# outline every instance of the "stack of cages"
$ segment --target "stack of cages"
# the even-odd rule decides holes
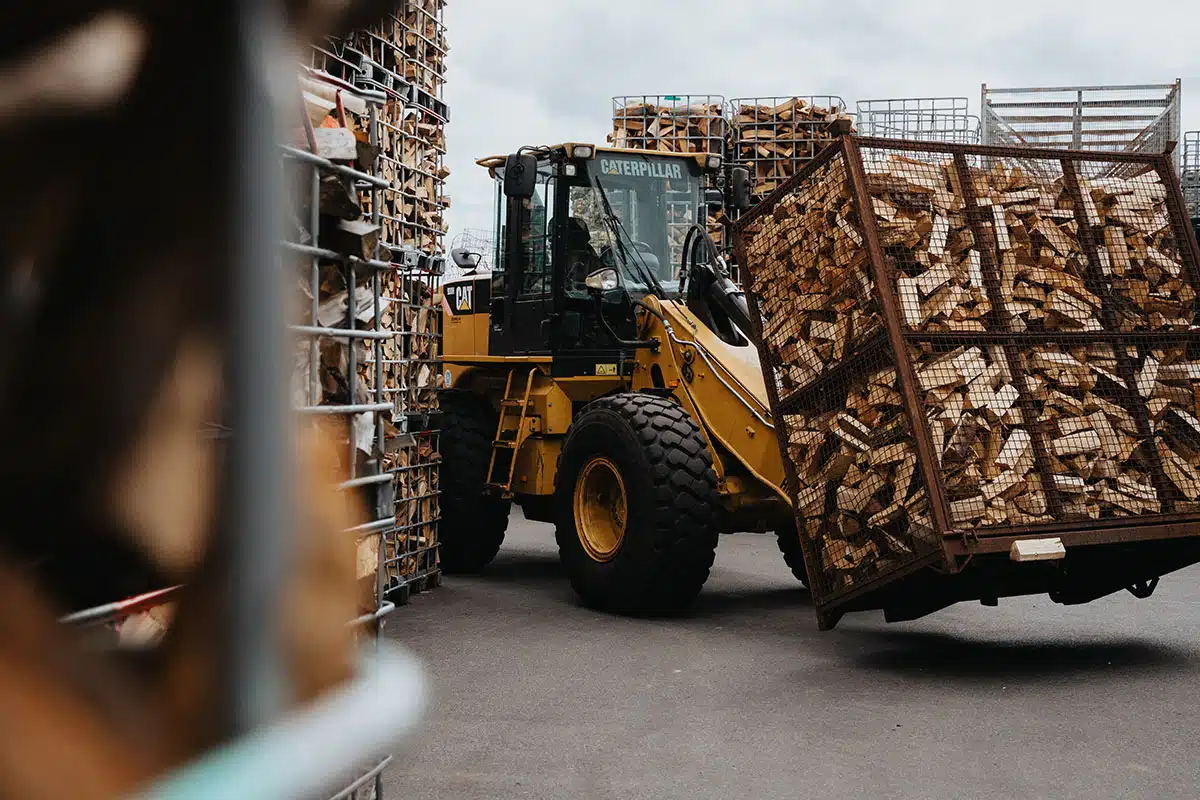
[[[857,129],[860,136],[973,145],[980,143],[980,119],[969,112],[969,100],[964,97],[938,97],[934,98],[900,98],[859,101],[856,106]]]
[[[981,112],[981,140],[984,145],[1065,148],[1080,151],[1162,154],[1181,140],[1181,81],[1168,84],[1000,89],[982,87]],[[1097,164],[1097,169],[1108,169],[1107,165]]]
[[[891,620],[911,619],[957,602],[1049,591],[1058,603],[1086,602],[1200,561],[1200,542],[1189,533],[1200,519],[1200,252],[1189,234],[1174,164],[1168,156],[1004,148],[844,137],[738,223],[738,253],[750,281],[749,299],[760,324],[760,351],[820,622],[827,629],[848,611],[884,608]],[[1071,554],[1068,569],[1023,570],[1008,558],[1015,541],[1059,536]]]
[[[1185,133],[1183,145],[1181,176],[1187,211],[1194,222],[1194,226],[1200,236],[1200,131]]]
[[[388,600],[383,561],[387,545],[396,535],[394,479],[387,465],[388,434],[393,418],[393,405],[386,397],[383,366],[386,349],[396,336],[389,327],[394,310],[385,290],[394,267],[380,236],[379,199],[389,184],[381,175],[378,154],[380,135],[379,118],[387,97],[315,66],[303,68],[300,78],[304,110],[283,150],[289,180],[300,200],[285,235],[284,249],[307,325],[297,326],[291,390],[294,408],[318,425],[335,418],[345,422],[347,481],[339,489],[355,494],[371,512],[371,519],[345,535],[356,536],[360,607],[366,615],[358,622],[375,639],[381,631],[383,620],[396,606]],[[387,759],[347,778],[348,786],[335,797],[357,800],[379,797]]]
[[[726,157],[730,127],[727,119],[725,98],[717,95],[634,95],[613,98],[613,132],[607,137],[612,147],[667,153],[707,153]],[[677,202],[668,201],[669,237],[673,252],[681,252],[695,212],[694,203],[685,191]],[[719,211],[709,217],[708,231],[716,246],[723,251],[728,251],[728,222],[723,211]],[[706,188],[717,189],[722,188],[714,184]]]
[[[441,282],[445,271],[444,238],[448,226],[443,216],[451,201],[444,188],[447,177],[445,134],[450,112],[444,101],[446,42],[443,1],[418,0],[404,3],[378,25],[314,50],[314,68],[380,92],[385,98],[375,121],[374,146],[385,187],[367,202],[380,227],[381,245],[389,254],[390,269],[383,273],[382,328],[389,333],[379,358],[383,396],[390,406],[391,419],[385,430],[384,468],[394,477],[396,526],[386,537],[382,579],[388,597],[403,605],[412,594],[440,584],[437,527],[440,517],[438,392],[444,380],[441,364]]]

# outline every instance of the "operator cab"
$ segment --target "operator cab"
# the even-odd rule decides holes
[[[637,334],[633,303],[652,293],[666,300],[680,297],[686,240],[692,227],[705,224],[713,197],[705,189],[706,177],[721,170],[720,155],[661,154],[634,150],[598,149],[591,145],[568,144],[552,147],[524,149],[515,156],[483,159],[496,182],[495,268],[490,277],[473,274],[467,281],[473,287],[447,285],[447,298],[453,314],[461,294],[470,294],[472,313],[482,314],[485,300],[489,320],[486,353],[490,356],[553,356],[556,375],[594,375],[598,365],[612,365],[614,351],[623,351]]]

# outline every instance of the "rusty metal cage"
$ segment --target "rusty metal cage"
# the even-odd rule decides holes
[[[934,97],[930,98],[900,98],[858,101],[856,117],[858,133],[864,136],[921,141],[944,142],[962,144],[978,144],[980,137],[980,118],[969,112],[969,100],[964,97]]]
[[[1153,154],[1165,152],[1170,143],[1178,143],[1181,131],[1181,82],[1177,80],[1170,84],[999,89],[983,85],[981,104],[982,143],[987,145],[1048,147],[1100,152],[1131,152]],[[1109,169],[1113,165],[1100,161],[1079,164],[1080,174],[1089,176],[1088,169]]]
[[[608,138],[614,147],[673,153],[700,153],[725,154],[729,125],[725,114],[726,102],[724,97],[716,95],[631,95],[613,98],[613,132]]]
[[[1200,131],[1186,132],[1183,139],[1181,180],[1188,214],[1194,219],[1200,218]]]
[[[1169,156],[986,147],[846,136],[825,151],[737,224],[738,256],[749,277],[750,301],[760,322],[760,353],[787,467],[815,600],[826,627],[844,610],[902,603],[893,595],[871,593],[931,565],[944,574],[958,573],[978,553],[1004,552],[1019,537],[1060,536],[1069,544],[1099,544],[1184,535],[1200,518],[1200,252],[1190,234],[1174,166]],[[999,578],[999,595],[1021,592]]]

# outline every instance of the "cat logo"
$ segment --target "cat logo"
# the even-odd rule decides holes
[[[459,286],[456,293],[457,301],[457,313],[471,313],[473,304],[473,291],[474,287],[469,285]]]

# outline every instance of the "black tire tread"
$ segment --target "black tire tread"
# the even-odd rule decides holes
[[[719,507],[717,485],[711,454],[697,424],[679,404],[668,398],[648,394],[630,393],[603,398],[589,405],[577,422],[590,413],[607,411],[617,414],[629,424],[649,464],[653,506],[647,528],[653,540],[654,561],[637,585],[620,585],[607,597],[591,596],[572,574],[573,588],[591,605],[630,611],[670,610],[687,606],[697,597],[710,574],[719,537],[716,522]],[[569,496],[563,506],[567,522],[558,524],[557,537],[561,553],[576,534],[570,516]],[[559,487],[568,497],[575,487]],[[562,453],[571,446],[569,436]]]
[[[786,564],[799,582],[804,586],[808,587],[808,575],[801,544],[797,531],[792,526],[776,531],[777,544]]]
[[[465,390],[444,390],[438,394],[443,422],[440,438],[442,462],[439,478],[441,494],[441,515],[439,530],[441,566],[449,574],[478,573],[494,560],[505,538],[512,502],[485,493],[489,463],[499,417],[482,397]]]

